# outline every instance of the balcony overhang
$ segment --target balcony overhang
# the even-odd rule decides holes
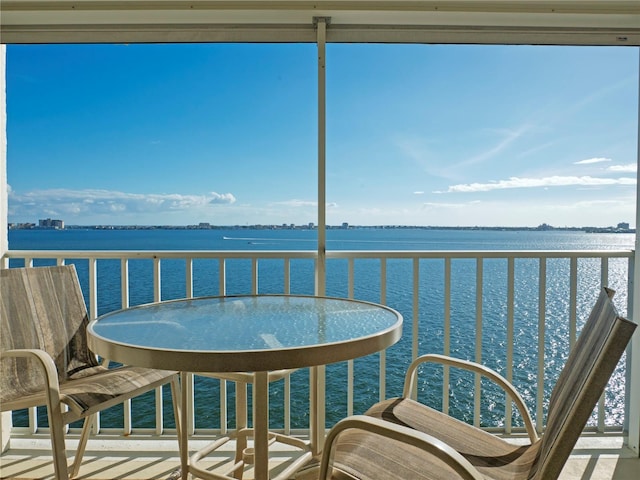
[[[100,0],[59,1],[55,0],[2,0],[0,23],[3,43],[204,42],[316,42],[314,17],[329,17],[326,42],[513,44],[618,45],[640,46],[640,3],[634,0],[551,1],[547,0],[512,1],[458,0],[423,1],[384,0],[374,1],[352,0],[315,1],[293,0],[238,0],[234,1],[210,0],[132,0],[128,1]]]

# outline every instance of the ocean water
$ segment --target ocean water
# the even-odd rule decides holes
[[[66,230],[9,230],[10,250],[316,250],[317,231],[308,230],[231,229],[227,230],[109,230],[72,229]],[[439,230],[364,228],[327,231],[327,250],[592,250],[633,249],[634,234],[602,234],[560,231]],[[474,360],[477,341],[481,342],[482,362],[504,373],[507,345],[506,319],[506,259],[490,259],[483,263],[482,330],[479,341],[476,332],[476,260],[462,259],[452,261],[451,355]],[[535,413],[537,371],[539,262],[531,258],[516,261],[516,283],[514,349],[514,384],[522,393],[531,411]],[[564,259],[550,259],[547,263],[547,285],[545,347],[545,399],[568,354],[569,262]],[[403,375],[410,360],[413,319],[412,260],[392,259],[388,261],[386,303],[403,314],[405,322],[403,339],[387,351],[387,397],[401,394]],[[444,344],[444,263],[440,260],[420,260],[418,335],[419,353],[442,353]],[[354,412],[359,414],[378,399],[378,355],[354,361]],[[219,428],[219,395],[218,381],[196,377],[196,428]],[[98,260],[98,314],[120,308],[119,261]],[[327,426],[346,415],[346,363],[327,366]],[[578,319],[583,319],[595,300],[600,277],[599,263],[592,259],[581,259],[578,270]],[[355,298],[380,302],[380,261],[361,258],[355,263]],[[451,371],[450,414],[470,422],[473,414],[473,376]],[[308,372],[302,369],[294,374],[291,393],[292,427],[308,426]],[[624,361],[613,376],[606,397],[606,425],[622,425],[624,410]],[[162,300],[184,297],[184,260],[162,261]],[[198,260],[194,261],[194,294],[198,296],[218,294],[217,261]],[[482,425],[504,425],[504,395],[482,382]],[[283,293],[282,261],[261,260],[259,264],[259,293]],[[418,398],[438,408],[442,402],[441,368],[425,369],[420,377]],[[250,261],[239,260],[228,262],[226,286],[228,294],[250,293]],[[622,315],[626,314],[627,259],[611,259],[609,285],[617,291],[615,302]],[[327,264],[327,296],[348,296],[347,261],[333,260]],[[292,293],[313,294],[313,261],[297,260],[291,262]],[[134,428],[151,428],[154,417],[152,396],[134,399]],[[154,301],[149,280],[131,284],[131,306]],[[280,382],[272,386],[270,404],[274,427],[279,427],[284,392]],[[151,260],[130,260],[130,278],[151,279]],[[102,426],[121,427],[121,407],[102,415]],[[86,296],[87,261],[69,259],[76,264]],[[165,405],[167,427],[173,426],[168,391]],[[26,412],[14,413],[14,425],[26,425]],[[46,424],[45,412],[39,412],[40,422]],[[46,260],[35,260],[35,265],[52,263]],[[13,259],[10,266],[19,266],[22,261]],[[229,402],[233,402],[234,389],[231,385]]]
[[[125,230],[68,229],[64,230],[9,230],[9,245],[11,249],[90,250],[312,250],[317,248],[317,232],[313,230],[230,229],[194,230],[179,229]],[[356,228],[350,229],[331,229],[327,231],[327,249],[342,250],[569,250],[633,248],[634,234],[589,233],[578,231],[475,230],[396,228]]]

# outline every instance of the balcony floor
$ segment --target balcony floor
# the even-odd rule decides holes
[[[78,479],[97,480],[132,479],[170,479],[179,466],[176,439],[160,439],[142,436],[132,436],[125,439],[118,436],[101,436],[101,439],[90,439]],[[630,450],[623,446],[622,438],[618,436],[585,436],[580,439],[561,475],[561,480],[584,480],[588,479],[607,480],[635,480],[640,470],[640,459]],[[0,476],[4,479],[53,479],[53,468],[48,437],[42,436],[18,437],[11,438],[11,448],[0,457]],[[233,445],[229,443],[225,448],[210,455],[204,463],[208,467],[215,468],[232,457]],[[286,447],[276,443],[276,448],[271,451],[276,460],[272,467],[277,469],[277,464],[296,454]],[[190,453],[206,444],[211,439],[190,440]],[[77,441],[72,438],[68,440],[68,452],[76,446]],[[244,480],[253,479],[251,468],[245,472]]]

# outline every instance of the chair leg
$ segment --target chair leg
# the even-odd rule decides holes
[[[177,374],[171,381],[171,392],[175,425],[176,425],[176,431],[180,450],[182,447],[181,437],[182,428],[186,428],[186,426],[181,425],[181,408],[186,408],[186,406],[181,405],[181,388],[187,388],[186,385],[180,385]]]
[[[47,409],[50,432],[53,454],[53,459],[55,475],[57,480],[68,480],[69,478],[67,459],[66,453],[64,425],[62,419],[61,405],[59,401],[54,405],[48,404]]]
[[[75,478],[78,474],[82,459],[85,452],[87,443],[96,414],[93,414],[85,418],[77,449],[75,455],[74,460],[71,466],[70,474],[70,478]]]

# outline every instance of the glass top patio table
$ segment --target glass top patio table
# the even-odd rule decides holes
[[[268,455],[268,371],[310,367],[310,412],[310,445],[307,451],[275,478],[286,478],[321,449],[323,437],[322,413],[324,402],[320,397],[318,369],[323,365],[364,356],[384,349],[396,343],[401,337],[402,317],[397,311],[382,305],[355,300],[324,297],[287,295],[247,295],[241,296],[205,297],[168,301],[132,307],[103,315],[88,324],[89,347],[102,357],[134,366],[180,371],[182,380],[187,372],[201,373],[254,372],[254,479],[269,480]],[[189,473],[206,478],[232,478],[211,473],[198,466],[199,458],[215,448],[216,442],[187,459],[187,430],[183,427],[179,436],[182,478],[186,480]],[[186,408],[181,408],[181,425],[187,425]],[[181,404],[186,405],[186,388],[181,391]]]
[[[91,322],[88,328],[90,347],[101,356],[127,364],[161,369],[196,372],[253,372],[321,365],[363,356],[386,348],[398,341],[401,335],[402,317],[397,311],[381,305],[355,300],[325,297],[276,295],[249,295],[243,296],[205,297],[167,301],[139,306],[108,313]]]

